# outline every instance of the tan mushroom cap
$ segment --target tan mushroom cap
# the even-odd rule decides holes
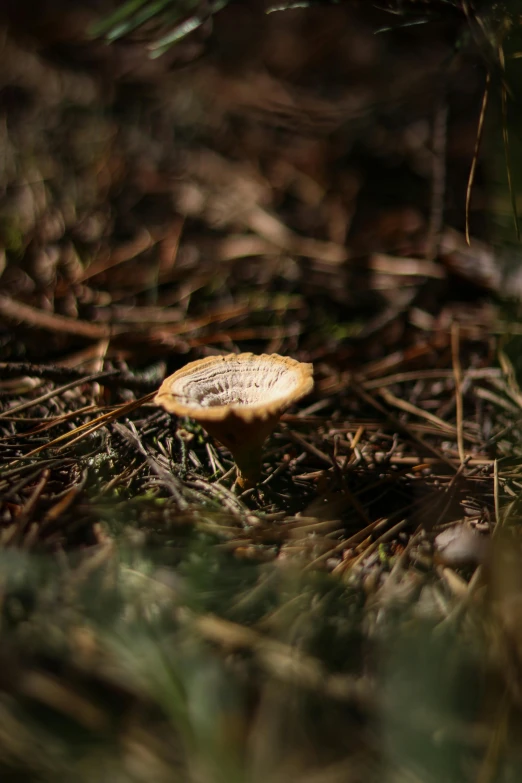
[[[191,416],[201,422],[222,420],[233,413],[247,422],[255,418],[264,419],[286,408],[311,391],[313,387],[313,369],[311,364],[301,363],[291,358],[277,355],[244,353],[210,357],[192,362],[164,380],[154,401],[170,412],[179,415]]]
[[[192,362],[164,380],[154,401],[173,414],[192,417],[232,452],[237,464],[240,484],[246,486],[254,484],[260,471],[261,448],[264,441],[274,428],[283,411],[311,391],[313,387],[313,365],[278,355],[244,353],[212,357]]]

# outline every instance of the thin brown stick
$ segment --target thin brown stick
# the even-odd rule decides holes
[[[0,437],[0,443],[11,440],[10,441],[24,439],[31,436],[39,434],[47,430],[64,423],[76,417],[99,410],[101,410],[97,404],[92,404],[48,420],[44,419],[40,419],[34,428],[25,433],[21,433],[17,432],[11,435]],[[20,417],[19,419],[9,416],[4,417],[9,421],[22,421],[26,423],[34,421],[28,418]]]
[[[436,370],[426,370],[403,372],[368,380],[360,380],[361,385],[365,390],[379,389],[390,385],[412,381],[425,380],[439,380],[453,378],[453,371],[449,369],[447,370],[438,369]],[[467,369],[465,373],[465,379],[479,380],[500,377],[502,373],[500,368],[492,367],[494,368]]]
[[[350,548],[360,543],[370,536],[378,525],[382,524],[382,520],[375,520],[367,525],[367,526],[347,539],[343,540],[318,556],[313,560],[304,566],[302,570],[306,571],[313,570],[335,554]]]
[[[35,364],[31,362],[0,362],[0,379],[17,379],[23,377],[37,378],[55,382],[66,382],[85,378],[86,369],[52,364],[47,365]],[[139,374],[115,370],[105,377],[103,385],[108,386],[144,389],[150,387],[155,388],[159,383],[159,378],[152,378]],[[102,341],[106,347],[107,340]],[[97,361],[104,358],[100,356]]]
[[[467,184],[465,211],[465,236],[468,246],[470,246],[469,217],[471,196],[476,170],[478,158],[481,142],[485,117],[489,96],[489,92],[491,76],[488,70],[486,78],[485,88],[479,118],[475,143],[474,152]]]
[[[458,435],[458,431],[456,427],[444,421],[437,416],[397,397],[388,390],[383,388],[379,392],[381,397],[389,404],[414,415],[422,418],[432,423],[443,431],[453,435]],[[476,438],[470,436],[468,439],[476,443]]]
[[[460,360],[460,341],[459,326],[458,322],[454,322],[452,326],[451,339],[452,359],[455,382],[456,415],[457,425],[457,443],[460,462],[463,464],[465,460],[463,424],[463,410],[462,387],[462,370]]]
[[[449,467],[454,471],[457,469],[453,462],[447,458],[434,447],[415,434],[410,427],[406,425],[386,410],[372,395],[367,392],[353,379],[351,389],[361,398],[384,415],[394,428],[401,432],[406,433],[410,439],[418,445],[424,452],[428,451]]]
[[[343,560],[333,569],[332,574],[336,576],[342,574],[353,567],[359,565],[367,556],[371,554],[383,543],[391,539],[406,527],[410,520],[407,517],[402,519],[391,528],[386,531],[374,541],[370,541],[355,558]]]
[[[495,527],[493,532],[494,536],[502,527],[505,519],[505,517],[501,515],[500,502],[499,472],[498,469],[498,460],[495,458],[494,465],[494,498],[495,520]]]
[[[72,438],[66,445],[68,447],[91,434],[102,426],[136,409],[147,402],[151,401],[155,395],[155,391],[137,400],[117,406],[117,408],[96,418],[94,421],[86,422],[73,430],[59,436],[53,440],[34,449],[24,456],[23,460],[32,457],[44,450],[51,448],[67,439]],[[21,457],[10,463],[13,465],[17,463]],[[75,435],[79,432],[83,434]]]
[[[0,317],[12,322],[20,322],[48,331],[63,333],[96,340],[103,338],[107,339],[118,333],[122,333],[127,328],[114,327],[107,325],[95,324],[47,312],[20,302],[4,295],[0,295]]]
[[[83,282],[116,266],[133,259],[142,253],[151,248],[156,241],[146,229],[142,227],[130,241],[122,244],[112,250],[106,258],[99,259],[93,263],[85,270],[84,274],[80,277],[80,281]]]
[[[255,207],[246,214],[245,222],[254,233],[285,251],[309,257],[320,260],[327,264],[338,265],[347,260],[347,252],[343,247],[334,243],[301,236],[292,231],[273,215],[260,207]]]
[[[93,433],[101,427],[115,420],[121,416],[131,412],[147,402],[153,399],[156,393],[152,392],[144,397],[130,403],[123,405],[121,409],[104,416],[104,421],[95,421],[90,429],[75,437],[62,446],[57,451],[59,452],[66,448],[67,448]],[[76,430],[67,434],[73,435]]]
[[[284,428],[285,435],[291,440],[307,452],[321,461],[331,466],[333,465],[334,457],[327,454],[319,449],[314,445],[308,442],[307,440],[297,433],[290,430],[291,429]]]
[[[27,401],[7,410],[0,414],[0,418],[9,417],[24,410],[28,409],[59,395],[77,386],[95,381],[102,380],[106,377],[115,375],[118,371],[107,371],[105,372],[98,372],[88,376],[74,380],[69,383],[54,389],[37,398]]]

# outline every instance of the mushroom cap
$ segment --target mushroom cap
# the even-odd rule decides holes
[[[230,417],[247,422],[278,417],[281,412],[313,389],[313,368],[311,364],[299,362],[291,358],[278,355],[243,353],[209,357],[191,362],[164,380],[155,398],[155,402],[170,412],[182,416],[189,416],[202,423],[223,421]]]

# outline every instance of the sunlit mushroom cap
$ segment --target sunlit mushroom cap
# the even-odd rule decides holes
[[[311,391],[313,387],[313,365],[277,355],[257,355],[245,353],[210,357],[190,363],[165,379],[154,401],[173,414],[192,417],[233,453],[238,472],[238,484],[243,487],[253,486],[260,476],[262,444],[275,427],[282,412],[292,404]]]
[[[250,353],[210,357],[189,363],[164,381],[154,401],[173,414],[193,417],[202,423],[222,420],[232,415],[247,422],[256,419],[266,419],[282,411],[311,391],[313,387],[313,370],[311,364],[301,363],[291,358],[277,355],[255,355]]]

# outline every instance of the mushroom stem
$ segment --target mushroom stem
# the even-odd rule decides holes
[[[236,483],[242,491],[256,486],[261,476],[261,466],[262,450],[261,446],[258,447],[254,446],[247,451],[238,453],[237,450],[234,455],[237,471],[237,476]]]
[[[247,424],[234,414],[230,414],[225,421],[211,422],[204,423],[207,432],[225,446],[231,452],[237,467],[237,485],[242,489],[247,489],[255,486],[258,482],[261,475],[262,451],[264,443],[275,427],[279,419],[279,414],[269,416],[262,420],[256,420],[254,426]]]

